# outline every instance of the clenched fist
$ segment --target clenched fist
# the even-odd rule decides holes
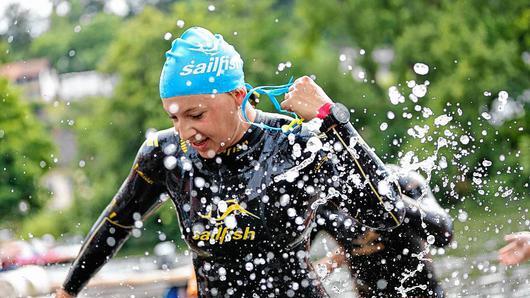
[[[285,94],[285,100],[281,103],[281,107],[286,110],[294,112],[302,118],[306,120],[311,120],[317,116],[319,108],[328,103],[333,103],[331,99],[327,95],[320,86],[318,86],[309,76],[304,76],[294,81],[293,85],[289,88],[289,92]]]

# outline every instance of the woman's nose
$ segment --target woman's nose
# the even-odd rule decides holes
[[[175,129],[178,133],[181,139],[187,140],[191,140],[192,137],[196,134],[196,130],[190,125],[189,125],[183,121],[179,121],[178,124],[175,124]]]

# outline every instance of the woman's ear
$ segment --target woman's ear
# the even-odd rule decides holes
[[[242,105],[244,99],[247,94],[247,92],[245,88],[239,88],[230,92],[234,97],[238,106]]]

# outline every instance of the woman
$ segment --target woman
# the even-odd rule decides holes
[[[288,91],[279,109],[306,120],[322,118],[322,125],[299,125],[301,121],[280,115],[261,112],[246,104],[250,96],[245,87],[242,61],[238,53],[218,34],[214,35],[206,29],[195,27],[189,29],[172,43],[160,78],[160,92],[163,106],[173,123],[173,127],[152,135],[140,148],[129,175],[114,198],[94,225],[59,294],[64,297],[75,296],[95,273],[121,246],[135,227],[169,196],[175,205],[184,239],[192,251],[200,297],[322,297],[326,296],[307,258],[310,229],[319,204],[333,204],[350,213],[361,222],[373,227],[388,228],[399,225],[405,212],[397,184],[389,179],[384,165],[364,142],[349,122],[349,111],[342,105],[333,103],[320,87],[307,76],[281,88],[256,88],[257,92],[271,96]]]

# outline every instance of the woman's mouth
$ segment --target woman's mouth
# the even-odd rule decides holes
[[[203,151],[207,146],[206,147],[208,139],[209,138],[206,138],[200,141],[197,141],[191,142],[192,147],[199,151]]]

